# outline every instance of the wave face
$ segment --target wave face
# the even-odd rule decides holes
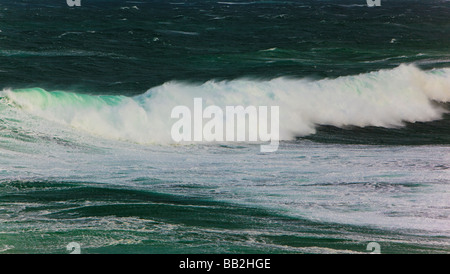
[[[120,96],[96,96],[59,91],[49,92],[39,88],[1,91],[3,102],[26,113],[104,138],[121,140],[144,144],[156,143],[161,144],[173,143],[170,133],[176,119],[171,119],[171,111],[176,106],[183,105],[192,108],[194,98],[202,97],[204,109],[207,105],[227,106],[279,106],[280,114],[280,139],[291,140],[296,137],[314,134],[318,126],[325,125],[343,128],[348,126],[394,128],[402,127],[405,122],[427,122],[440,119],[447,110],[441,103],[450,102],[450,69],[439,69],[428,71],[423,71],[411,65],[402,65],[392,70],[381,70],[369,73],[322,80],[279,78],[264,81],[260,80],[242,79],[227,81],[210,81],[200,84],[177,82],[169,82],[151,89],[144,94],[132,97]]]

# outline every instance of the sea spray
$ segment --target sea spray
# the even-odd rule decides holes
[[[355,126],[361,127],[372,126],[389,128],[400,127],[406,122],[426,122],[440,119],[447,110],[436,103],[445,103],[450,101],[450,69],[423,71],[411,65],[402,65],[394,69],[374,71],[370,73],[314,81],[307,79],[277,78],[269,80],[238,79],[229,81],[218,81],[212,80],[199,84],[172,81],[150,89],[144,94],[132,97],[120,96],[96,96],[59,91],[51,92],[40,89],[3,90],[1,96],[7,98],[11,104],[31,114],[105,138],[121,140],[144,144],[156,143],[161,144],[175,143],[170,133],[174,122],[170,113],[174,107],[182,105],[193,109],[193,98],[203,98],[205,105],[214,105],[220,107],[245,105],[262,106],[279,106],[279,140],[291,140],[296,137],[314,134],[318,125],[329,125],[338,127]]]

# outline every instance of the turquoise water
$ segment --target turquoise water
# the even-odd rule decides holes
[[[382,253],[450,253],[449,193],[450,164],[450,3],[446,1],[382,1],[381,7],[368,8],[365,1],[100,1],[82,1],[82,6],[69,8],[64,1],[10,1],[0,2],[0,253],[70,253],[66,248],[70,242],[79,243],[82,253],[365,253],[368,242],[378,242]],[[275,153],[261,153],[259,144],[244,142],[173,144],[171,110],[178,105],[191,106],[194,98],[203,98],[207,104],[223,107],[231,105],[279,106],[281,143]]]

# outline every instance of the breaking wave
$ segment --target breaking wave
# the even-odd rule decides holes
[[[105,138],[122,140],[144,144],[157,143],[172,143],[171,128],[176,120],[170,118],[173,107],[181,105],[192,107],[194,98],[203,98],[203,107],[214,105],[221,107],[230,106],[279,106],[280,116],[280,139],[289,140],[299,136],[314,134],[318,125],[328,125],[338,127],[354,126],[361,127],[372,126],[388,128],[403,126],[405,122],[426,122],[440,119],[447,110],[440,103],[450,102],[450,69],[439,69],[424,71],[412,65],[402,65],[394,69],[389,69],[351,76],[344,76],[334,79],[313,80],[309,79],[276,78],[269,80],[240,79],[225,81],[217,81],[213,80],[198,84],[174,81],[152,88],[145,93],[134,97],[118,96],[98,96],[60,91],[49,92],[39,88],[23,89],[18,90],[6,89],[0,92],[2,104],[20,111]],[[7,114],[0,112],[0,117]]]

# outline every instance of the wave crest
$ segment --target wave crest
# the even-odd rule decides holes
[[[280,114],[280,139],[286,140],[315,133],[317,125],[329,125],[338,127],[353,126],[401,127],[404,122],[426,122],[440,119],[446,110],[435,102],[450,102],[450,69],[440,69],[429,71],[423,71],[411,65],[402,65],[394,69],[384,70],[351,76],[345,76],[334,79],[311,80],[307,79],[277,78],[265,81],[248,79],[242,79],[227,81],[217,81],[213,80],[200,84],[185,83],[173,81],[151,89],[141,95],[133,97],[119,96],[96,96],[66,92],[48,92],[42,89],[3,90],[0,95],[6,98],[15,107],[37,116],[106,138],[123,140],[140,143],[173,143],[170,134],[174,119],[170,118],[171,111],[175,106],[184,105],[193,108],[193,98],[203,97],[205,107],[209,105],[226,106],[279,106]]]

